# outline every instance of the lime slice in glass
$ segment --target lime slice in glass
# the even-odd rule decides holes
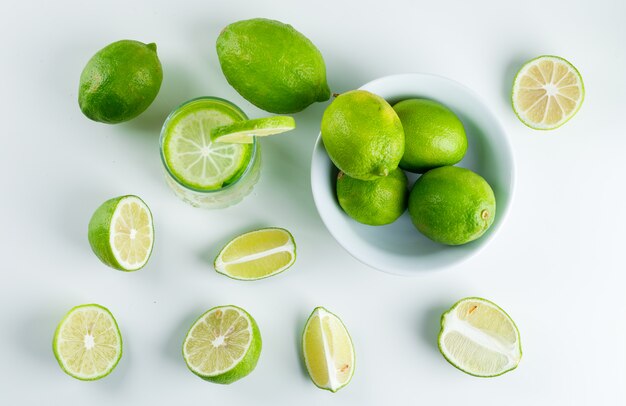
[[[292,235],[287,230],[280,228],[267,228],[246,233],[239,236],[230,241],[220,252],[214,261],[214,265],[217,272],[235,279],[244,280],[256,280],[275,275],[287,269],[296,261],[296,246]]]
[[[217,190],[237,180],[245,170],[251,158],[254,145],[244,144],[236,144],[214,143],[210,135],[213,128],[230,124],[247,119],[243,112],[236,106],[225,100],[214,98],[199,98],[186,103],[170,114],[164,125],[162,132],[162,154],[165,165],[174,178],[187,187],[201,191]]]
[[[441,329],[438,342],[441,353],[453,366],[468,374],[480,377],[492,377],[501,375],[516,368],[520,361],[522,354],[521,344],[519,332],[515,324],[508,314],[495,304],[487,300],[480,298],[471,297],[460,300],[448,311],[442,315],[441,324]]]
[[[312,313],[306,323],[303,334],[302,347],[306,367],[313,383],[320,388],[335,392],[347,385],[353,376],[355,365],[355,353],[351,338],[345,326],[339,318],[322,307],[317,307]]]
[[[223,384],[229,384],[246,376],[254,370],[261,352],[262,342],[259,329],[254,319],[244,310],[238,307],[229,305],[216,307],[203,314],[192,326],[188,332],[183,344],[183,357],[189,369],[195,374],[208,381]]]
[[[54,335],[53,344],[53,352],[61,368],[69,375],[80,380],[95,380],[103,378],[113,371],[122,356],[122,338],[115,319],[108,309],[96,304],[86,304],[72,308],[59,324]]]
[[[519,71],[514,81],[512,93],[512,103],[514,111],[520,120],[529,127],[538,130],[550,130],[561,126],[575,115],[581,107],[585,93],[582,77],[576,68],[568,61],[560,57],[547,55],[536,58],[526,63]]]
[[[115,269],[125,271],[135,271],[145,266],[151,254],[154,241],[154,232],[152,215],[147,205],[138,196],[129,195],[113,198],[105,202],[96,210],[91,219],[88,228],[88,238],[93,251],[103,263]]]
[[[267,136],[290,131],[296,128],[295,120],[289,116],[275,116],[263,118],[242,121],[227,125],[214,128],[211,132],[211,139],[216,142],[225,143],[235,143],[252,144],[255,136]]]

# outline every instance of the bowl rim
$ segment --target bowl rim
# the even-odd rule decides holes
[[[499,219],[490,232],[482,238],[482,243],[476,246],[464,255],[451,262],[442,262],[434,265],[428,269],[416,270],[386,268],[369,263],[355,253],[342,239],[338,237],[334,227],[329,225],[329,221],[320,209],[320,196],[316,194],[315,169],[317,160],[316,155],[320,154],[323,142],[320,130],[318,134],[312,153],[310,173],[311,191],[316,209],[324,225],[336,242],[354,258],[371,268],[392,275],[409,277],[421,275],[448,268],[457,267],[484,250],[498,233],[509,217],[514,199],[516,186],[516,170],[515,159],[511,142],[504,127],[499,119],[481,96],[471,88],[455,80],[440,75],[427,73],[403,73],[390,75],[374,79],[357,88],[360,89],[368,88],[383,82],[390,81],[424,79],[432,79],[449,83],[462,89],[473,97],[491,117],[497,128],[498,133],[503,134],[502,143],[507,151],[510,164],[510,174],[508,178],[508,197],[503,208],[499,210]],[[327,155],[325,148],[323,153]]]

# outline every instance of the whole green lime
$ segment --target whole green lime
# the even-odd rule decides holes
[[[113,43],[98,51],[89,61],[83,70],[80,78],[79,93],[79,105],[83,113],[89,118],[95,121],[112,124],[123,122],[134,118],[146,110],[156,97],[159,91],[163,77],[161,64],[156,53],[156,47],[155,43],[147,44],[131,40],[122,40]]]
[[[261,109],[274,113],[293,113],[301,111],[313,103],[329,100],[330,92],[326,79],[326,68],[322,55],[311,41],[291,26],[274,20],[256,18],[232,23],[223,29],[216,42],[216,48],[222,70],[228,82],[247,100]]]
[[[382,176],[386,176],[397,168],[404,151],[404,134],[401,122],[393,108],[381,97],[365,90],[354,90],[339,95],[326,109],[323,116],[321,126],[321,133],[325,148],[334,164],[349,176],[360,180],[372,180]]]
[[[434,241],[449,245],[461,245],[477,239],[482,236],[493,223],[496,212],[496,203],[493,191],[489,184],[479,175],[467,169],[453,166],[445,166],[428,171],[417,180],[409,195],[409,213],[415,227],[427,237]]]
[[[463,159],[467,149],[467,137],[462,123],[452,111],[440,103],[426,99],[408,99],[395,104],[393,108],[397,113],[402,123],[405,134],[405,150],[399,167],[411,172],[422,173],[437,167],[456,164]]]
[[[407,177],[401,169],[397,168],[388,174],[388,176],[369,181],[365,181],[352,178],[340,171],[337,180],[337,195],[341,208],[353,219],[364,224],[377,226],[393,223],[406,210],[408,194]]]

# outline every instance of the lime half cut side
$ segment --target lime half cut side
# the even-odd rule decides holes
[[[151,254],[154,241],[154,229],[152,215],[150,209],[139,197],[132,195],[127,195],[110,199],[105,202],[94,212],[88,227],[88,238],[93,251],[103,263],[115,269],[126,271],[135,271],[145,266]]]
[[[243,234],[230,241],[220,252],[214,261],[214,265],[217,272],[235,279],[244,280],[257,280],[278,274],[292,266],[296,259],[296,244],[290,232],[281,228],[265,228]]]
[[[192,326],[188,332],[183,344],[183,357],[189,369],[195,374],[208,381],[223,384],[229,384],[246,376],[254,370],[261,352],[262,342],[259,329],[254,319],[244,310],[236,306],[229,305],[216,307],[203,314]]]
[[[267,136],[287,132],[296,128],[295,120],[289,116],[275,116],[263,118],[242,121],[227,125],[214,128],[211,132],[211,137],[214,142],[227,143],[237,143],[252,144],[255,136]]]
[[[577,113],[583,103],[585,92],[582,77],[576,68],[569,62],[562,58],[554,56],[541,56],[526,63],[519,71],[514,81],[512,93],[512,103],[515,113],[522,122],[529,127],[538,130],[550,130],[560,127]]]
[[[69,311],[57,327],[53,340],[53,352],[61,368],[69,375],[80,380],[95,380],[103,378],[113,371],[122,356],[122,338],[115,319],[108,309],[96,304],[85,304],[74,308]]]
[[[352,378],[355,366],[355,352],[351,338],[345,326],[337,316],[322,307],[316,307],[312,313],[306,323],[303,334],[302,348],[305,364],[310,377],[314,384],[320,388],[335,392],[347,385]]]
[[[250,144],[216,143],[211,140],[211,133],[212,129],[247,119],[243,112],[230,102],[215,98],[199,98],[186,103],[170,114],[164,125],[162,132],[162,157],[167,168],[174,178],[183,185],[192,189],[203,191],[217,190],[237,180],[245,170],[251,159],[254,146]]]
[[[520,335],[516,325],[506,312],[495,304],[485,299],[469,297],[461,300],[442,316],[440,333],[438,342],[441,353],[453,366],[468,374],[480,377],[492,377],[501,375],[516,368],[520,361],[522,354]]]

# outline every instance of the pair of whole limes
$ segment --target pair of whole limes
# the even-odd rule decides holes
[[[330,90],[327,83],[325,63],[320,52],[311,41],[291,26],[274,20],[257,18],[233,23],[222,29],[216,43],[216,49],[222,70],[228,82],[248,101],[260,108],[273,113],[294,113],[302,110],[314,102],[329,100]],[[162,67],[156,52],[156,45],[129,40],[123,40],[112,43],[99,51],[88,62],[81,75],[79,87],[79,105],[84,114],[92,120],[113,124],[133,119],[147,109],[157,96],[163,79]]]
[[[462,123],[454,113],[442,104],[426,99],[410,99],[401,101],[392,106],[379,96],[363,90],[354,90],[338,96],[325,111],[322,123],[322,136],[325,147],[332,161],[340,170],[337,180],[337,195],[340,205],[349,216],[362,223],[370,225],[384,225],[394,222],[408,208],[414,226],[431,240],[450,245],[464,244],[479,238],[493,223],[496,207],[494,194],[488,183],[479,175],[467,169],[451,166],[461,161],[467,151],[467,137]],[[407,177],[403,170],[422,174],[409,193]]]

